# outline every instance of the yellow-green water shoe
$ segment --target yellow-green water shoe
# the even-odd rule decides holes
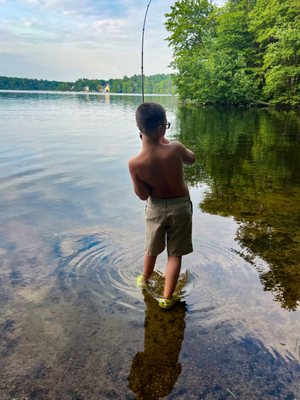
[[[173,294],[172,298],[170,299],[160,298],[159,301],[159,306],[163,309],[168,309],[172,308],[175,304],[177,302],[181,299],[180,298],[177,294]]]
[[[138,275],[136,279],[136,287],[141,289],[145,289],[147,287],[147,283],[146,282],[143,274],[139,275]]]

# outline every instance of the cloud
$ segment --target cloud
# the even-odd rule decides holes
[[[124,35],[124,30],[127,25],[126,21],[121,19],[101,19],[103,20],[98,19],[91,24],[90,27],[91,30],[102,34],[104,33],[110,35],[119,35],[117,36],[123,35],[127,38],[127,35]]]
[[[72,9],[70,10],[65,10],[61,13],[64,15],[68,17],[69,16],[73,16],[77,15],[77,10]]]
[[[36,77],[46,79],[69,80],[75,80],[79,77],[97,77],[105,79],[140,73],[140,66],[142,26],[148,0],[20,0],[8,1],[0,0],[0,56],[2,52],[0,67],[0,75]],[[168,68],[172,58],[171,50],[165,40],[168,34],[164,26],[165,13],[170,11],[170,6],[174,4],[174,0],[156,0],[151,3],[147,19],[144,48],[144,68],[145,74],[172,72]]]
[[[36,18],[26,18],[22,17],[20,20],[21,25],[25,27],[26,28],[31,28],[37,26],[38,26],[42,23],[39,22],[41,21]]]
[[[126,14],[126,7],[123,6],[124,0],[103,0],[99,1],[95,0],[30,0],[18,0],[17,3],[21,3],[30,7],[34,10],[35,9],[40,11],[44,10],[50,11],[54,13],[62,13],[65,15],[74,15],[83,17],[96,16],[94,17],[104,16],[106,17],[115,15],[117,17],[121,15],[125,12]],[[133,0],[131,1],[134,3],[137,1]]]

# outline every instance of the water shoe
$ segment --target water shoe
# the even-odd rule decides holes
[[[146,283],[143,275],[141,274],[142,275],[138,275],[136,279],[136,287],[138,288],[145,289],[147,287],[147,283]]]
[[[164,309],[168,309],[172,308],[175,304],[177,302],[180,300],[179,296],[175,294],[174,293],[171,299],[160,298],[159,301],[159,306]]]

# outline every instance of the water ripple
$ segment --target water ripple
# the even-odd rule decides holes
[[[130,233],[123,235],[123,240],[118,242],[112,238],[122,238],[121,232],[103,232],[89,233],[85,235],[68,235],[60,238],[56,245],[56,254],[60,261],[60,266],[57,272],[62,287],[75,293],[84,288],[100,298],[110,299],[119,304],[131,308],[140,308],[142,299],[140,290],[135,287],[135,278],[142,272],[143,249],[141,243],[136,241]],[[237,297],[241,297],[245,288],[235,286],[236,282],[240,281],[242,273],[245,278],[249,272],[243,265],[239,256],[229,249],[224,249],[215,244],[194,240],[195,253],[190,257],[189,269],[181,274],[177,289],[181,298],[187,302],[190,313],[197,313],[201,317],[209,320],[221,317],[224,312],[224,307],[237,302]],[[154,273],[149,285],[148,290],[155,299],[162,295],[164,282],[163,273],[159,272]]]
[[[55,248],[56,254],[60,259],[60,264],[57,274],[63,288],[77,293],[82,287],[86,288],[96,296],[103,298],[107,297],[119,303],[128,307],[135,307],[135,303],[140,300],[140,291],[135,286],[135,278],[141,271],[142,266],[141,262],[143,255],[143,247],[134,245],[125,247],[120,243],[116,243],[109,234],[102,232],[92,233],[83,236],[69,235],[60,239]],[[128,238],[128,244],[131,238]]]

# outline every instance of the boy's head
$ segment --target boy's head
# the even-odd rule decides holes
[[[136,111],[136,119],[137,125],[140,131],[144,134],[150,137],[154,135],[157,127],[161,125],[166,123],[166,112],[164,108],[159,104],[152,102],[145,102],[138,107]]]

